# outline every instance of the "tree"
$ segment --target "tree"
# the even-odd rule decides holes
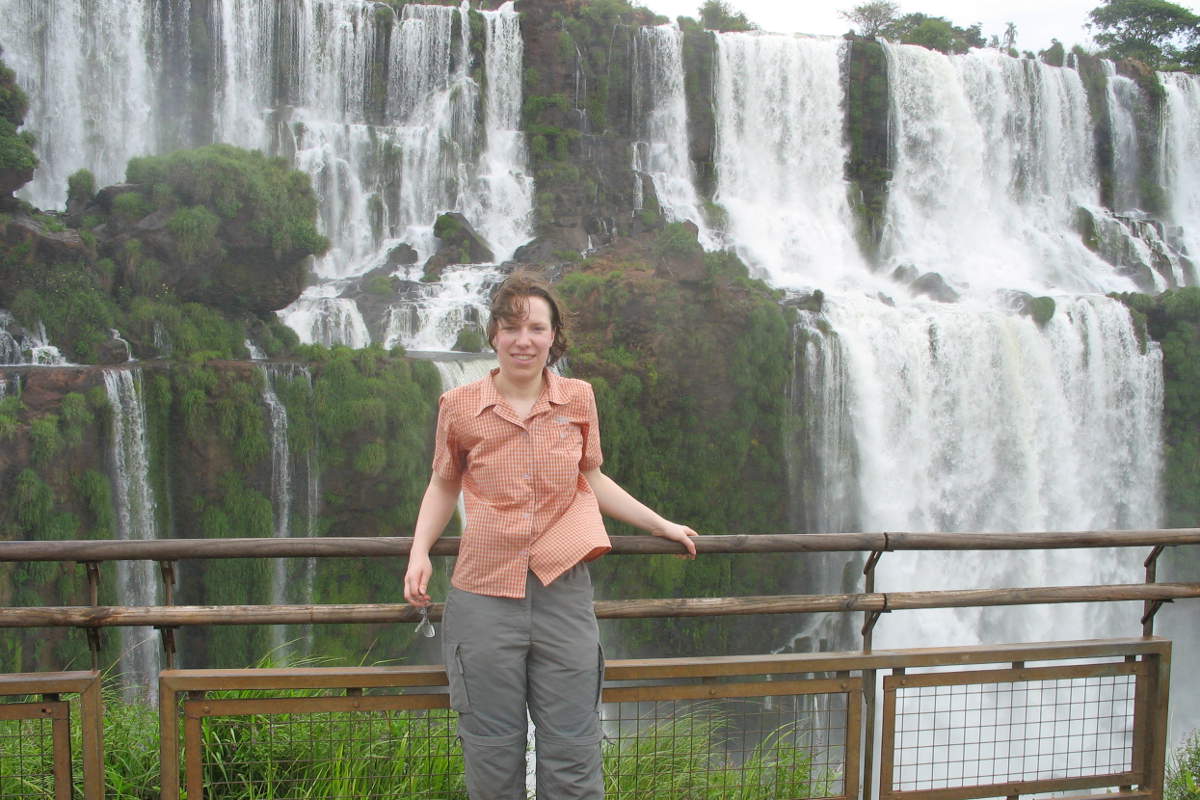
[[[943,17],[932,17],[922,13],[910,13],[899,18],[883,29],[880,33],[887,38],[905,43],[916,44],[945,53],[964,53],[972,47],[983,47],[987,44],[982,35],[981,27],[978,23],[966,28],[957,27]]]
[[[724,32],[757,30],[757,26],[746,17],[744,13],[735,10],[723,0],[706,0],[699,10],[700,22],[705,29]]]
[[[1005,51],[1014,50],[1017,37],[1017,26],[1011,21],[1006,24],[1002,46]]]
[[[884,0],[876,0],[853,7],[850,11],[838,11],[839,16],[847,20],[857,27],[860,35],[866,38],[875,38],[889,25],[895,22],[899,11],[898,4]]]
[[[1105,4],[1089,11],[1090,25],[1099,31],[1093,37],[1103,49],[1101,54],[1113,59],[1129,58],[1139,60],[1154,68],[1159,69],[1181,66],[1192,69],[1200,68],[1200,18],[1185,8],[1163,0],[1105,0]]]

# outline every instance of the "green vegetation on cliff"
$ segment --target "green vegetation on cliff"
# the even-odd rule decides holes
[[[247,240],[250,247],[297,260],[308,255],[324,253],[330,242],[315,229],[317,202],[306,174],[290,168],[286,160],[222,144],[164,155],[131,159],[126,170],[127,182],[138,185],[143,196],[151,199],[154,208],[172,213],[168,227],[179,229],[182,235],[176,246],[189,251],[220,246],[216,239],[218,225],[224,225],[230,237]]]
[[[1164,494],[1166,510],[1165,524],[1169,527],[1200,527],[1200,286],[1165,292],[1157,297],[1135,294],[1118,295],[1144,325],[1148,335],[1162,347],[1163,359],[1164,403],[1163,437],[1165,445]]]
[[[33,134],[27,131],[18,132],[28,109],[28,99],[16,82],[15,75],[0,58],[0,199],[19,188],[31,179],[39,161],[33,151],[35,140]],[[0,57],[4,50],[0,49]]]
[[[565,276],[559,287],[569,308],[588,310],[576,321],[568,357],[571,373],[593,383],[600,415],[606,473],[651,507],[704,533],[768,533],[786,529],[786,480],[782,448],[785,386],[790,376],[790,326],[787,314],[766,285],[748,278],[745,267],[730,253],[700,253],[687,280],[668,280],[669,258],[685,255],[668,228],[652,251],[661,272],[652,272],[644,250],[593,257],[580,271]],[[769,593],[790,574],[789,558],[765,560],[709,555],[691,562],[664,556],[634,560],[618,556],[605,557],[593,565],[597,585],[607,597],[686,596],[726,596]],[[634,652],[747,652],[780,633],[787,620],[756,622],[655,620],[620,623],[622,645]],[[609,521],[613,535],[635,532],[626,526]]]
[[[56,218],[40,216],[0,218],[0,308],[10,308],[19,323],[32,331],[40,323],[71,360],[86,363],[110,363],[128,358],[124,344],[114,342],[112,330],[119,330],[138,358],[163,356],[181,359],[242,358],[247,355],[244,342],[251,337],[272,357],[287,356],[298,344],[297,337],[270,312],[288,304],[300,294],[309,257],[326,249],[329,242],[316,231],[316,200],[305,174],[288,168],[285,162],[223,144],[156,157],[132,159],[127,169],[132,186],[110,187],[97,193],[92,175],[84,170],[71,175],[68,221],[81,224],[82,229],[67,229]]]

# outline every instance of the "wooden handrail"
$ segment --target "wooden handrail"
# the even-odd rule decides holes
[[[708,598],[655,598],[596,601],[596,616],[603,619],[728,616],[732,615],[903,610],[1014,605],[1179,599],[1200,597],[1200,582],[1085,586],[1074,586],[829,595],[793,595]],[[80,627],[89,628],[139,626],[165,627],[211,625],[367,623],[418,622],[419,610],[408,604],[330,604],[312,605],[147,606],[143,607],[102,606],[30,607],[0,608],[0,628],[53,627]],[[439,620],[443,606],[435,603],[429,616]]]
[[[1200,528],[1148,530],[985,533],[921,533],[903,532],[739,535],[735,534],[704,535],[695,540],[698,553],[726,554],[935,550],[1003,550],[1058,549],[1200,544]],[[404,557],[410,552],[412,537],[305,537],[281,538],[29,541],[0,541],[0,562],[36,561],[79,562],[277,557]],[[677,554],[679,545],[651,536],[613,536],[613,555]],[[447,556],[458,554],[459,537],[443,537],[433,546],[432,555]]]

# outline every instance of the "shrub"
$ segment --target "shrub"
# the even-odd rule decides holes
[[[1164,792],[1164,800],[1200,800],[1200,731],[1194,731],[1169,761]]]
[[[68,204],[80,203],[85,204],[91,201],[95,194],[96,188],[94,175],[88,169],[80,169],[68,177]]]
[[[220,245],[216,237],[221,220],[205,206],[189,206],[177,210],[168,221],[167,228],[175,237],[176,250],[185,263],[191,264],[202,258],[219,255]]]

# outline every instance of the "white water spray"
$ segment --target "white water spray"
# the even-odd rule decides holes
[[[852,235],[853,226],[843,171],[847,154],[842,135],[840,64],[843,44],[838,39],[740,33],[718,35],[716,201],[728,212],[727,236],[743,259],[779,287],[823,286],[828,290],[843,283],[850,275],[861,274],[867,269]]]
[[[688,146],[688,121],[682,57],[682,33],[676,24],[640,28],[634,40],[633,118],[637,127],[633,151],[633,167],[636,181],[635,208],[642,208],[644,190],[641,174],[652,178],[658,202],[666,218],[671,222],[690,221],[698,226],[700,243],[708,250],[716,247],[717,241],[700,208]]]
[[[143,401],[141,371],[137,369],[105,369],[103,375],[111,411],[110,474],[117,520],[117,537],[123,540],[158,538],[156,515],[157,504],[150,480],[150,466],[145,407]],[[120,629],[121,649],[119,664],[127,699],[154,702],[157,694],[157,677],[160,666],[159,638],[151,627],[124,627]],[[158,606],[159,593],[154,561],[118,561],[116,566],[119,603],[130,606]]]

